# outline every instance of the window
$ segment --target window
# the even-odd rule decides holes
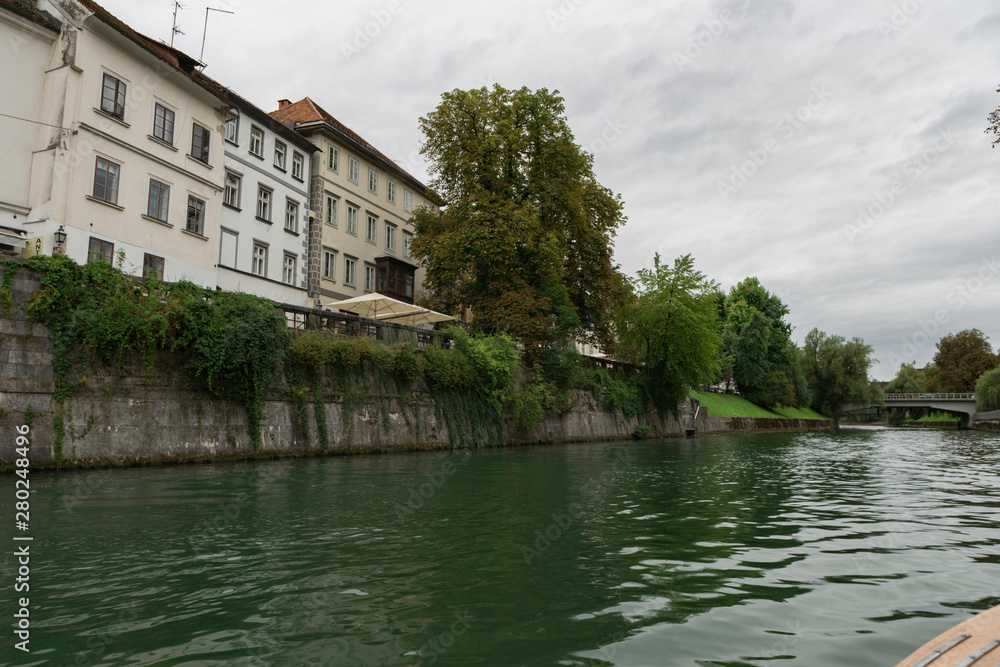
[[[347,233],[357,236],[358,217],[359,209],[349,203],[347,213]]]
[[[279,169],[285,171],[286,149],[286,145],[279,141],[275,141],[274,156],[274,166]]]
[[[114,244],[97,238],[91,237],[89,242],[88,259],[88,263],[104,261],[110,265],[113,261]]]
[[[239,205],[241,186],[241,176],[228,170],[226,173],[223,203],[228,206],[239,210]]]
[[[144,256],[142,278],[159,281],[163,280],[164,270],[164,258],[155,256],[147,253]]]
[[[237,264],[238,244],[238,233],[225,228],[221,228],[220,241],[220,256],[219,265],[232,268],[236,268]]]
[[[355,159],[353,157],[349,157],[349,172],[348,177],[350,181],[356,184],[358,183],[359,175],[359,162]]]
[[[336,251],[323,247],[323,278],[330,280],[335,280],[336,260]]]
[[[120,171],[121,166],[114,162],[98,156],[96,160],[95,177],[94,181],[93,198],[112,204],[117,204],[117,199]]]
[[[286,231],[297,233],[298,204],[294,201],[289,199],[290,200],[286,200],[286,206],[285,223],[284,227]]]
[[[378,174],[376,170],[369,168],[369,180],[368,187],[370,192],[377,195],[378,185]]]
[[[195,234],[202,235],[204,230],[205,212],[206,201],[189,194],[187,213],[186,230]]]
[[[396,230],[395,225],[387,224],[385,230],[385,244],[386,250],[394,252],[395,248],[395,236]]]
[[[296,262],[296,255],[285,252],[283,259],[283,282],[291,285],[295,284]]]
[[[173,144],[175,115],[173,111],[156,102],[154,112],[153,137],[171,145]]]
[[[391,204],[395,205],[396,201],[396,183],[390,180],[387,180],[387,201]]]
[[[210,134],[210,130],[197,123],[193,123],[192,141],[191,156],[198,160],[207,164],[209,160]]]
[[[103,85],[101,106],[101,110],[119,119],[124,120],[126,85],[123,81],[109,74],[105,73],[103,79]]]
[[[325,196],[324,222],[335,227],[338,225],[338,199],[333,195],[328,192],[324,194]]]
[[[303,173],[304,171],[304,159],[302,154],[297,152],[293,152],[292,165],[292,177],[300,181],[304,179]]]
[[[403,233],[403,256],[408,258],[411,257],[411,245],[413,238],[413,234],[405,231]]]
[[[339,149],[333,146],[329,146],[328,159],[328,169],[339,173]]]
[[[366,240],[373,244],[377,242],[377,224],[378,220],[376,216],[369,214],[367,216],[367,225]]]
[[[345,257],[345,266],[344,283],[350,286],[354,286],[356,277],[356,259]]]
[[[261,220],[266,222],[270,222],[271,210],[271,203],[272,191],[264,186],[259,186],[257,204],[256,217]]]
[[[162,222],[166,222],[168,213],[169,186],[154,179],[150,179],[148,197],[147,216]]]
[[[255,126],[251,127],[249,151],[252,155],[262,158],[263,156],[264,131]]]
[[[268,249],[266,245],[259,242],[254,242],[253,249],[251,270],[253,274],[260,276],[266,276],[267,253]]]
[[[365,291],[370,292],[374,292],[376,288],[375,286],[376,278],[376,270],[374,266],[365,263]]]
[[[238,144],[239,113],[231,112],[227,119],[225,127],[225,140],[230,143],[234,144]]]
[[[412,212],[412,193],[408,191],[404,190],[404,209],[407,213]]]

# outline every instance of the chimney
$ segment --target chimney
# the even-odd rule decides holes
[[[291,102],[287,99],[280,99],[278,102],[279,106],[279,110],[287,107],[291,105]]]

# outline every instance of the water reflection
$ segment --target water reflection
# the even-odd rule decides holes
[[[325,664],[348,665],[764,665],[775,659],[811,666],[893,664],[922,642],[969,613],[1000,602],[998,438],[980,433],[847,429],[837,433],[812,433],[161,468],[35,475],[32,507],[38,556],[32,571],[34,664],[168,665]],[[13,480],[1,480],[0,506],[9,511]]]

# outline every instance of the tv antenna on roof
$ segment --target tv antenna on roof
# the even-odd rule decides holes
[[[173,22],[171,34],[170,47],[173,48],[174,40],[175,35],[179,34],[184,35],[185,33],[177,27],[177,13],[179,9],[185,9],[178,0],[174,0]]]
[[[213,11],[230,14],[235,14],[234,11],[212,8],[206,6],[205,21],[203,32],[203,37],[200,55],[199,56],[199,61],[203,63],[203,59],[207,29],[209,11]]]

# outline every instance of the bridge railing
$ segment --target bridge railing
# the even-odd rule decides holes
[[[975,400],[976,397],[974,393],[897,393],[893,394],[885,394],[883,398],[887,401],[898,400]]]

